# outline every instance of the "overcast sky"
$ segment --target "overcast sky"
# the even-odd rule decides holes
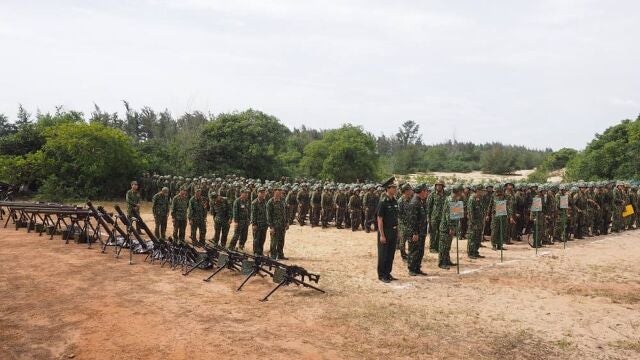
[[[56,105],[89,113],[95,103],[110,112],[122,110],[122,98],[137,108],[147,105],[158,110],[169,109],[175,116],[194,110],[216,113],[255,108],[277,116],[287,127],[335,128],[346,122],[361,125],[375,134],[395,132],[401,122],[412,119],[420,124],[426,144],[453,139],[476,142],[497,141],[539,148],[584,147],[594,134],[625,118],[636,118],[640,110],[640,1],[371,1],[240,1],[172,0],[80,1],[0,1],[0,112],[14,119],[19,102],[29,110],[53,111]]]

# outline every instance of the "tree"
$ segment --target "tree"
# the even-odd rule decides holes
[[[594,139],[588,144],[585,150],[572,157],[567,164],[566,178],[570,180],[627,179],[640,177],[640,115],[635,121],[623,120],[620,124],[607,128],[603,134],[596,134]]]
[[[10,135],[16,132],[17,128],[14,124],[10,123],[7,116],[3,114],[0,114],[0,138],[4,137],[5,136]]]
[[[378,168],[378,156],[376,152],[376,141],[373,135],[365,132],[359,127],[348,124],[338,129],[327,131],[322,139],[313,141],[306,146],[300,166],[306,175],[323,178],[341,182],[351,182],[361,179],[375,179]]]
[[[25,108],[24,108],[22,104],[19,104],[18,109],[16,124],[17,127],[20,128],[27,125],[31,123],[31,113],[27,112]]]
[[[241,112],[227,113],[218,115],[215,120],[205,125],[192,150],[192,157],[194,161],[194,169],[196,173],[209,173],[214,172],[226,174],[233,173],[244,176],[258,178],[275,178],[281,176],[283,172],[283,167],[277,156],[285,147],[286,138],[290,135],[289,129],[280,123],[275,117],[256,110],[251,109]]]
[[[421,144],[422,140],[422,136],[419,132],[419,125],[413,121],[409,120],[404,122],[399,129],[396,136],[400,143],[403,148],[413,144]]]
[[[45,130],[46,142],[42,149],[32,156],[39,158],[38,165],[40,169],[40,175],[45,179],[41,188],[41,193],[50,198],[72,198],[82,197],[91,198],[121,196],[128,187],[129,182],[137,177],[143,168],[143,164],[130,139],[123,132],[97,124],[72,123],[64,123]]]

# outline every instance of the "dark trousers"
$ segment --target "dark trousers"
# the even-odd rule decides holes
[[[379,278],[388,278],[391,274],[397,243],[398,232],[397,227],[391,228],[385,228],[383,229],[386,239],[386,243],[382,244],[380,241],[380,233],[377,234],[378,262],[377,270]]]
[[[264,252],[264,245],[266,238],[268,227],[265,225],[258,225],[253,232],[253,251],[254,255],[264,255],[263,250]]]
[[[191,228],[191,241],[195,243],[197,241],[204,244],[205,240],[206,232],[206,221],[203,219],[199,219],[197,220],[195,219],[191,221],[190,230]]]
[[[187,221],[186,219],[173,219],[173,228],[174,226],[173,234],[173,238],[175,242],[175,240],[184,241],[185,239],[185,235],[186,231]]]
[[[286,231],[284,227],[274,227],[271,234],[270,247],[270,256],[273,258],[282,258],[284,255],[283,251],[285,239],[285,235]]]
[[[228,222],[214,221],[214,234],[213,243],[217,245],[221,245],[223,247],[227,246],[226,245],[230,226]]]
[[[243,248],[245,243],[246,243],[248,234],[248,229],[249,225],[248,222],[239,222],[236,227],[234,233],[233,237],[229,245],[231,249],[235,248],[239,241],[239,245],[242,249]]]
[[[414,242],[410,240],[408,242],[409,246],[408,261],[408,267],[409,271],[417,273],[421,271],[421,265],[424,255],[425,246],[426,238],[426,233],[418,235],[418,240]]]
[[[165,239],[166,237],[167,221],[168,217],[166,216],[155,216],[154,214],[155,229],[154,234],[156,238],[160,238]]]

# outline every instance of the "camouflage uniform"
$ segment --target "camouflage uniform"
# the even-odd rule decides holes
[[[322,194],[320,189],[315,189],[311,194],[311,215],[310,222],[312,227],[318,226],[320,220],[321,210],[322,206],[321,205]]]
[[[484,223],[482,203],[480,196],[476,193],[471,193],[467,201],[467,215],[468,223],[467,240],[468,238],[467,247],[467,253],[469,257],[478,257],[482,234],[482,228]]]
[[[266,208],[267,222],[271,232],[270,255],[273,259],[284,258],[283,247],[284,249],[285,235],[286,231],[288,228],[287,216],[285,203],[283,199],[277,200],[274,197],[267,202]]]
[[[212,242],[217,245],[224,247],[226,246],[232,215],[231,206],[228,200],[224,197],[210,193],[210,210],[214,219],[214,235]]]
[[[248,234],[248,229],[250,218],[250,205],[248,199],[244,201],[241,197],[235,200],[233,207],[233,219],[236,225],[232,239],[229,245],[229,249],[235,249],[239,241],[239,249],[244,249]]]
[[[350,197],[348,205],[349,210],[351,219],[351,227],[352,231],[356,231],[359,227],[362,222],[362,201],[357,191]]]
[[[172,203],[171,210],[171,214],[173,221],[173,237],[174,241],[185,241],[185,236],[187,221],[187,212],[189,205],[189,198],[186,196],[183,197],[178,194],[173,198]]]
[[[321,216],[322,228],[327,228],[330,220],[333,207],[333,199],[330,193],[329,194],[329,189],[325,188],[324,192],[322,193],[321,200]]]
[[[267,199],[262,199],[256,198],[251,205],[251,224],[253,228],[253,251],[254,255],[263,255],[264,244],[266,240],[266,236],[268,227],[266,209]]]
[[[296,198],[298,204],[297,221],[300,226],[304,226],[306,221],[307,214],[309,210],[309,200],[310,200],[308,191],[304,188],[298,192]]]
[[[415,194],[409,203],[409,213],[408,232],[410,232],[412,236],[417,235],[417,241],[413,241],[413,239],[409,238],[409,249],[407,262],[410,274],[422,274],[421,266],[424,255],[426,235],[427,225],[427,218],[426,199],[422,200],[418,194]],[[420,187],[415,192],[420,192]]]
[[[166,195],[160,191],[153,196],[152,201],[152,212],[154,217],[155,227],[154,233],[156,237],[164,239],[166,238],[167,220],[169,214],[170,206],[170,200],[168,195]]]
[[[412,222],[414,216],[410,213],[413,209],[410,208],[410,204],[411,198],[407,198],[403,194],[398,201],[398,215],[399,235],[400,239],[397,243],[397,247],[400,251],[401,256],[403,260],[407,260],[407,255],[406,246],[407,242],[411,242],[412,235],[414,230]]]
[[[430,252],[435,253],[439,251],[440,227],[441,219],[442,215],[442,211],[446,198],[444,191],[440,192],[434,191],[429,196],[427,200],[427,210],[429,217],[430,229],[429,227],[430,235],[430,241],[429,246]]]
[[[140,204],[141,198],[139,191],[135,191],[131,189],[129,190],[128,190],[126,194],[127,212],[128,217],[130,218],[134,216],[138,216],[139,215],[137,207]]]
[[[189,200],[187,216],[190,223],[191,234],[191,238],[192,242],[198,241],[202,244],[205,242],[206,230],[207,200],[206,198],[201,195],[198,197],[195,195]],[[199,235],[199,240],[196,236],[197,231]]]
[[[458,230],[460,220],[451,220],[450,216],[451,206],[451,202],[454,202],[453,194],[444,199],[441,209],[441,213],[439,227],[439,242],[438,257],[439,261],[438,266],[442,268],[447,268],[455,264],[451,262],[450,255],[451,244],[453,239],[452,234],[455,234]]]
[[[341,230],[345,221],[346,211],[348,203],[348,199],[347,196],[341,188],[334,196],[334,201],[336,208],[336,227]]]

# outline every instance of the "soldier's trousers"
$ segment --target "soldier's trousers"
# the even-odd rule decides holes
[[[285,239],[285,235],[286,231],[285,231],[284,227],[274,227],[271,232],[270,243],[270,257],[275,259],[276,258],[282,258],[284,255],[283,251]]]
[[[168,216],[159,215],[159,216],[154,215],[154,219],[155,225],[154,236],[155,234],[156,238],[166,239],[166,235],[167,225]]]
[[[309,207],[307,204],[299,204],[298,207],[297,220],[299,225],[303,225],[305,224],[308,211]]]
[[[199,242],[203,243],[205,242],[206,230],[206,220],[202,219],[198,220],[193,219],[191,222],[190,228],[191,232],[191,238],[192,242],[194,242],[198,239]],[[196,236],[196,232],[198,232],[199,237],[197,238]]]
[[[342,228],[345,220],[346,208],[342,207],[338,207],[336,211],[336,227],[341,228]]]
[[[451,263],[450,256],[450,252],[452,241],[452,236],[448,233],[442,233],[441,231],[440,236],[438,253],[439,265],[446,265]]]
[[[296,216],[296,214],[297,204],[293,204],[289,207],[288,212],[289,219],[289,224],[292,225]]]
[[[173,239],[176,240],[183,241],[185,240],[186,232],[187,220],[185,219],[173,219]]]
[[[359,227],[361,222],[361,215],[362,213],[360,209],[355,209],[357,210],[352,210],[350,215],[351,221],[351,229],[354,231],[358,230]]]
[[[247,240],[249,223],[244,221],[242,222],[238,222],[235,228],[233,236],[229,245],[229,249],[233,249],[238,245],[238,241],[240,247],[243,248]]]
[[[264,255],[263,251],[264,247],[264,244],[266,240],[266,236],[268,228],[266,225],[258,225],[253,232],[253,251],[254,255]]]
[[[506,222],[507,224],[506,216],[502,216],[500,217],[494,217],[491,223],[491,241],[492,247],[499,249],[503,245],[504,245],[507,234],[506,231]]]
[[[370,230],[372,225],[377,231],[377,225],[375,213],[375,208],[372,208],[368,207],[366,208],[365,208],[364,229],[368,231]]]
[[[229,222],[225,221],[224,222],[220,221],[214,221],[214,234],[213,243],[217,245],[221,245],[222,247],[226,246],[228,235],[230,227]]]
[[[377,271],[379,279],[388,278],[391,274],[396,248],[398,233],[397,227],[385,227],[382,231],[384,232],[386,240],[385,244],[380,243],[380,232],[377,233],[377,244],[378,256]]]
[[[407,251],[407,243],[412,241],[411,240],[411,235],[409,234],[405,234],[404,231],[400,230],[399,239],[397,243],[397,249],[400,250],[401,256],[404,260],[408,258]]]
[[[612,225],[612,231],[617,232],[623,230],[623,218],[622,216],[623,208],[619,207],[615,207],[613,211],[613,215],[612,216],[613,220]]]
[[[409,249],[407,262],[408,264],[408,270],[411,272],[417,273],[421,271],[421,266],[424,255],[425,247],[426,233],[422,233],[424,234],[419,234],[417,241],[413,241],[409,240]]]
[[[468,242],[467,243],[467,253],[469,256],[474,255],[478,255],[481,241],[482,231],[482,227],[475,224],[470,224],[468,228],[467,235]]]
[[[587,222],[585,210],[582,212],[577,212],[575,217],[574,228],[574,234],[576,239],[580,239],[584,237],[586,235],[587,229]]]
[[[321,217],[322,227],[327,227],[329,222],[331,218],[331,209],[329,208],[322,208],[321,213]]]
[[[429,237],[430,235],[429,249],[435,252],[439,250],[439,241],[440,237],[439,228],[440,218],[434,218],[430,220]]]
[[[600,231],[601,234],[604,235],[608,234],[609,228],[611,224],[611,219],[612,213],[611,215],[611,210],[605,209],[603,210],[602,211],[602,219]]]
[[[321,207],[319,206],[312,206],[311,211],[311,216],[310,221],[312,226],[317,226],[319,223],[320,219]]]

